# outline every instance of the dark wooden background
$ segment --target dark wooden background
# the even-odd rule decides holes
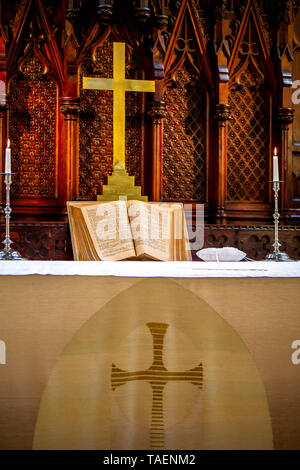
[[[278,146],[282,184],[280,195],[281,227],[280,236],[284,249],[295,258],[300,258],[300,105],[294,105],[292,82],[300,78],[300,2],[296,0],[148,0],[6,0],[1,2],[0,47],[0,170],[3,171],[5,147],[8,135],[12,143],[14,182],[12,189],[13,214],[12,237],[20,251],[29,259],[72,259],[66,212],[66,201],[76,199],[95,200],[112,169],[112,92],[82,90],[82,76],[112,77],[112,41],[126,42],[126,77],[156,80],[156,94],[128,93],[126,99],[126,150],[127,168],[150,200],[204,203],[206,220],[205,246],[236,246],[255,259],[261,259],[270,251],[273,240],[272,222],[273,196],[271,187],[273,146]],[[4,223],[2,215],[1,224],[3,238]],[[3,184],[0,189],[4,203]]]

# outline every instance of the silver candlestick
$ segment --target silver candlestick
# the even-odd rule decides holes
[[[6,187],[6,205],[4,211],[5,215],[6,227],[6,235],[4,241],[2,242],[4,245],[4,249],[0,253],[0,260],[22,260],[26,259],[20,255],[18,251],[12,250],[11,245],[13,243],[10,238],[10,224],[11,214],[12,210],[10,204],[10,187],[12,183],[12,177],[13,173],[0,173],[0,174],[5,176],[4,180]]]
[[[293,261],[288,255],[288,254],[279,250],[281,245],[279,241],[279,221],[280,215],[278,207],[279,194],[281,181],[271,181],[273,183],[274,199],[274,212],[273,216],[274,220],[274,230],[275,232],[273,248],[274,248],[273,252],[268,254],[265,259],[269,261]]]

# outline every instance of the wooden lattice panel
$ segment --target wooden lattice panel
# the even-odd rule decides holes
[[[12,189],[12,198],[30,197],[34,198],[45,197],[55,197],[56,177],[56,127],[57,105],[57,88],[55,83],[49,78],[42,74],[42,66],[33,56],[23,67],[24,74],[12,79],[9,85],[9,100],[10,104],[9,119],[9,134],[12,144],[12,170],[16,175]]]
[[[166,106],[168,114],[164,122],[163,153],[163,200],[194,200],[204,202],[206,193],[206,103],[205,92],[199,81],[195,81],[194,72],[186,62],[176,74],[176,86],[169,87],[165,95]]]
[[[241,85],[232,87],[229,96],[229,104],[232,109],[232,119],[229,123],[228,142],[227,169],[227,200],[232,201],[266,202],[267,194],[268,168],[268,133],[267,110],[268,97],[265,89],[260,86],[256,86],[256,81],[250,70],[246,70],[241,76],[240,81]]]

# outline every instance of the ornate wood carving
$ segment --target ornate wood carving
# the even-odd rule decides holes
[[[275,94],[275,80],[270,57],[270,45],[263,34],[263,25],[260,12],[266,10],[266,4],[262,2],[258,5],[249,2],[243,12],[242,19],[236,34],[236,41],[231,56],[229,67],[230,76],[228,102],[231,107],[232,120],[228,122],[227,153],[227,210],[237,210],[240,217],[243,212],[255,210],[265,215],[268,209],[271,197],[269,183],[271,169],[272,125],[272,99]]]
[[[79,196],[79,180],[78,173],[79,175],[78,150],[78,134],[79,124],[80,102],[80,98],[74,97],[63,97],[59,99],[60,111],[63,114],[64,118],[62,126],[62,143],[64,159],[62,163],[62,171],[64,176],[65,184],[62,190],[62,197],[63,201],[69,200],[73,200]]]
[[[163,100],[152,102],[147,113],[152,120],[152,201],[161,201],[162,166],[162,152],[163,130],[163,120],[167,115],[165,102]]]
[[[256,260],[262,260],[273,250],[272,246],[274,239],[274,227],[269,225],[257,226],[253,225],[247,226],[239,225],[235,226],[225,225],[212,225],[205,225],[205,237],[204,247],[214,247],[221,248],[226,246],[235,247],[245,252],[249,258]],[[282,249],[287,252],[292,259],[296,260],[300,260],[300,228],[286,226],[279,229],[279,237],[282,244]],[[198,260],[194,253],[193,259]]]
[[[266,202],[268,193],[268,189],[267,185],[269,170],[269,149],[268,145],[269,141],[268,129],[269,129],[267,118],[268,114],[268,97],[265,89],[257,81],[257,77],[248,66],[240,76],[238,83],[231,87],[229,95],[229,104],[231,108],[232,119],[229,123],[228,134],[227,186],[227,195],[229,201],[241,201]]]
[[[292,127],[290,135],[291,145],[292,150],[291,159],[292,174],[287,176],[289,177],[288,184],[288,188],[290,189],[289,200],[289,214],[299,214],[300,208],[300,103],[298,103],[299,99],[299,87],[296,81],[297,89],[293,89],[294,96],[296,99],[293,105],[294,111],[294,120],[291,127]],[[300,1],[298,0],[298,6],[294,1],[294,24],[293,47],[293,54],[294,58],[293,65],[293,78],[300,80]]]
[[[208,93],[211,77],[208,67],[208,59],[206,51],[206,39],[194,2],[183,1],[179,15],[165,60],[166,77],[165,82],[166,87],[164,99],[166,106],[167,116],[164,121],[162,179],[162,198],[166,200],[190,200],[207,202],[208,148],[208,112],[209,108]]]
[[[226,127],[226,122],[233,118],[231,118],[231,109],[230,105],[224,104],[217,104],[215,108],[214,118],[215,118],[218,123],[219,126],[222,127]]]
[[[58,177],[60,169],[59,154],[58,103],[59,91],[62,85],[62,64],[54,38],[54,31],[50,12],[41,1],[31,0],[27,2],[9,2],[10,6],[2,11],[6,26],[8,47],[6,49],[4,98],[8,97],[9,109],[7,124],[8,134],[11,139],[13,156],[12,169],[17,173],[12,190],[12,198],[21,213],[30,209],[34,212],[55,211],[54,206],[58,207],[59,202],[60,188]],[[40,211],[39,207],[45,208]]]
[[[55,222],[51,223],[43,222],[20,222],[12,221],[11,234],[14,243],[13,247],[20,251],[22,255],[29,259],[36,260],[69,260],[73,259],[70,235],[67,222]],[[204,232],[204,247],[216,247],[220,248],[226,246],[235,247],[247,253],[248,257],[257,260],[263,259],[272,249],[274,234],[273,226],[267,225],[262,226],[230,225],[211,225],[205,225]],[[282,244],[283,249],[288,252],[292,259],[300,260],[300,227],[282,226],[279,231],[280,240]],[[0,220],[0,238],[3,239],[5,235],[4,224],[3,220]],[[199,261],[194,251],[193,258],[195,261]]]
[[[280,171],[283,181],[280,194],[282,219],[291,217],[300,218],[300,186],[299,119],[298,106],[292,106],[292,81],[298,79],[300,41],[295,22],[299,25],[299,0],[272,1],[268,0],[176,0],[84,1],[6,0],[0,2],[0,169],[4,164],[4,151],[8,134],[12,139],[13,169],[17,171],[13,188],[14,214],[29,214],[37,221],[46,216],[54,220],[66,213],[65,201],[76,198],[95,199],[112,168],[112,92],[82,91],[82,75],[112,77],[112,39],[127,42],[127,77],[156,79],[156,93],[152,98],[130,92],[126,98],[126,154],[128,170],[153,201],[163,199],[205,201],[205,212],[210,219],[229,224],[231,218],[254,220],[271,217],[273,209],[270,184],[273,145],[279,146]],[[210,225],[210,235],[220,244],[226,232],[227,243],[242,248],[241,240],[261,258],[266,251],[273,234],[266,225],[264,232],[251,233],[241,228],[238,238],[234,228],[226,230]],[[38,240],[36,227],[34,236],[23,236],[27,229],[20,221],[17,232],[22,246],[31,246],[30,256],[39,258],[56,256],[52,237]],[[298,247],[297,235],[286,238],[288,252]]]
[[[12,31],[13,35],[15,35],[21,19],[24,14],[26,3],[28,3],[28,0],[18,0],[13,3],[11,7],[12,9],[14,14],[10,22],[10,27]]]
[[[167,116],[164,122],[163,153],[163,199],[170,200],[193,200],[205,202],[206,198],[206,119],[206,95],[199,78],[189,63],[185,62],[181,68],[176,72],[176,82],[169,85],[165,97]]]
[[[31,260],[72,260],[73,258],[71,242],[69,230],[67,222],[55,222],[51,223],[35,222],[18,222],[12,221],[11,230],[11,237],[14,242],[13,247],[21,252],[24,257]],[[0,222],[0,235],[2,241],[5,236],[5,225],[2,219]]]
[[[216,157],[215,174],[211,180],[210,184],[216,188],[216,194],[210,198],[216,217],[222,222],[226,219],[225,207],[226,187],[226,181],[227,172],[226,174],[227,152],[227,122],[231,119],[231,108],[228,104],[220,103],[215,106],[214,118],[216,122],[217,126],[216,139],[219,145],[216,145],[215,152]]]
[[[13,199],[46,197],[51,198],[56,198],[56,152],[57,120],[57,87],[53,80],[45,75],[43,66],[33,55],[22,64],[21,74],[13,78],[9,85],[9,100],[10,104],[9,115],[9,133],[13,154],[12,171],[17,174],[11,193]]]

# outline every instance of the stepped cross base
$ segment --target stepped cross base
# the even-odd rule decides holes
[[[112,174],[108,176],[108,184],[103,186],[103,194],[97,196],[97,201],[105,201],[128,200],[139,200],[144,202],[148,201],[148,196],[141,196],[141,187],[135,185],[135,176],[129,176],[125,169],[124,165],[119,162],[114,166],[114,170]]]

